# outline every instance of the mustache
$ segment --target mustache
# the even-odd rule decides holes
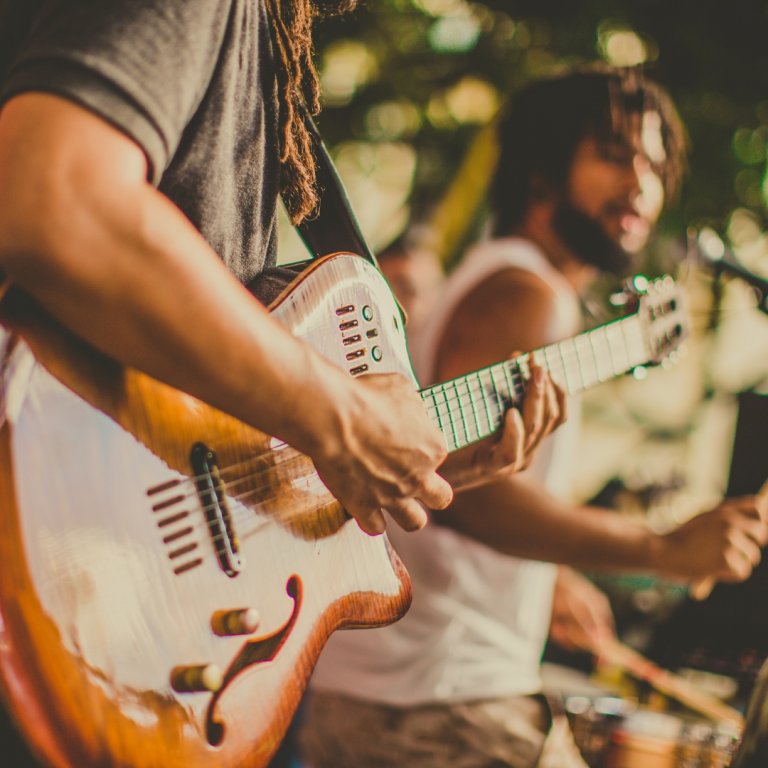
[[[601,271],[620,276],[625,276],[631,272],[633,264],[633,257],[611,238],[607,235],[599,223],[569,202],[565,201],[558,206],[553,219],[553,226],[563,241],[578,257],[583,263],[595,267]]]

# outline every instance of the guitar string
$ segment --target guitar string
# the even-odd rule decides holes
[[[519,355],[515,359],[499,364],[486,372],[491,381],[484,384],[480,371],[473,377],[472,373],[466,377],[442,384],[432,389],[439,391],[443,398],[439,404],[428,405],[427,411],[435,414],[441,423],[441,416],[448,416],[456,447],[460,447],[459,439],[465,446],[480,437],[480,425],[473,405],[476,434],[472,437],[465,418],[464,409],[468,397],[471,406],[473,396],[484,391],[487,383],[491,386],[489,394],[496,401],[484,402],[487,423],[490,429],[490,409],[494,410],[494,431],[498,426],[505,410],[504,401],[513,395],[508,386],[500,388],[493,379],[493,371],[505,366],[504,377],[514,390],[516,400],[518,396],[517,387],[523,380],[522,366],[527,362],[529,355]],[[258,480],[281,467],[285,468],[289,465],[307,459],[300,453],[292,448],[284,456],[274,449],[256,455],[236,464],[222,467],[221,472],[231,475],[233,467],[242,467],[260,460],[266,455],[273,454],[273,465],[259,472],[251,473],[228,480],[220,486],[225,491],[250,480]],[[230,495],[235,502],[264,492],[269,486],[257,487],[238,495]],[[169,491],[184,490],[184,485],[194,485],[199,478],[190,478],[175,485]],[[566,373],[568,366],[563,356],[558,366]],[[595,370],[598,368],[596,350],[591,349]],[[454,395],[446,395],[445,387],[453,384]],[[202,507],[203,514],[216,507],[214,503]],[[575,345],[569,354],[575,354],[577,359],[582,355]],[[422,396],[435,397],[435,391],[425,390]],[[196,496],[197,492],[180,497],[179,501]],[[459,401],[459,409],[454,409],[446,406]],[[452,416],[459,413],[462,421],[454,421]],[[296,479],[308,479],[313,475],[317,477],[317,472]],[[466,392],[459,391],[458,383],[463,383]],[[554,375],[554,365],[548,362],[547,366]],[[580,377],[584,385],[584,373],[580,370]],[[199,525],[211,527],[207,520]],[[557,351],[562,357],[565,350],[561,349]],[[542,356],[546,357],[545,350]]]
[[[284,443],[285,447],[278,451],[269,451],[263,452],[243,461],[220,467],[220,473],[227,479],[218,487],[234,501],[240,501],[269,489],[271,484],[263,485],[238,494],[233,492],[236,487],[251,482],[257,482],[278,470],[289,470],[294,466],[306,461],[310,461],[306,455]],[[167,493],[156,498],[162,503],[162,499],[169,497],[177,500],[177,504],[189,499],[199,498],[195,484],[197,480],[206,479],[207,474],[182,480],[168,489]],[[274,464],[258,471],[242,474],[231,477],[235,468],[244,468],[263,459],[271,453],[274,458]],[[463,435],[456,435],[457,439],[463,439],[465,445],[478,438],[472,436],[470,431],[462,423],[456,423],[456,427]],[[499,420],[494,429],[500,424],[503,411],[500,398],[496,403],[491,403],[498,411],[496,415]],[[216,508],[216,502],[200,506],[204,513]],[[172,513],[173,506],[157,512]],[[308,479],[313,475],[307,474],[293,479]],[[459,409],[450,411],[454,414],[458,413]],[[427,410],[436,410],[432,405]],[[208,525],[206,521],[200,525]],[[319,477],[315,471],[314,476]],[[178,491],[182,491],[181,497]],[[451,400],[460,399],[456,397]]]
[[[472,398],[476,395],[490,396],[496,400],[495,406],[503,411],[502,405],[511,399],[514,406],[519,407],[519,387],[524,386],[527,376],[523,370],[529,363],[530,353],[524,353],[511,359],[456,379],[431,386],[421,391],[422,399],[426,403],[429,398],[439,394],[442,398],[439,403],[427,404],[428,415],[437,417],[437,422],[441,421],[440,416],[447,415],[452,429],[463,426],[463,418],[462,423],[454,422],[452,417],[457,414],[462,418],[466,405],[473,405]],[[254,455],[240,462],[220,467],[221,471],[231,470],[259,460],[284,448],[287,444],[283,441],[275,441],[270,449]],[[567,378],[568,363],[564,359],[551,362],[545,359],[544,367],[548,369],[551,375],[563,379]],[[576,356],[577,360],[587,355],[591,356],[595,373],[600,367],[596,350],[591,345],[589,353],[580,352],[575,346],[567,354]],[[535,351],[531,354],[546,358],[548,350],[561,347],[558,353],[562,358],[564,341]],[[206,478],[207,473],[187,478],[182,484],[189,482],[193,483]],[[504,386],[498,386],[494,379],[494,371],[505,378]],[[613,355],[609,349],[608,354],[603,361],[613,368]],[[440,406],[450,405],[459,401],[458,409],[449,408],[446,415],[445,409],[441,412]],[[467,391],[461,393],[458,388],[462,383]],[[600,383],[601,379],[598,373],[593,383]],[[480,422],[475,417],[475,424],[479,433]],[[491,380],[487,382],[481,381],[484,374]],[[447,388],[452,388],[453,394],[446,394]],[[584,372],[580,371],[580,376],[583,385]],[[464,430],[466,439],[470,436],[468,430]],[[485,401],[479,411],[485,410]],[[175,485],[173,489],[178,489],[180,485]],[[489,383],[491,389],[485,389]],[[497,419],[500,414],[493,414]]]
[[[428,415],[441,423],[445,416],[453,433],[457,449],[494,432],[500,424],[508,402],[512,398],[514,407],[519,408],[517,386],[523,383],[523,377],[516,365],[511,374],[514,397],[505,383],[503,387],[492,381],[482,382],[480,373],[455,380],[457,384],[463,384],[465,391],[460,391],[457,386],[450,387],[454,382],[446,382],[423,390],[422,395]],[[285,465],[304,457],[300,452],[294,451],[284,458],[281,454],[288,445],[280,440],[272,448],[238,462],[220,467],[221,473],[230,475],[234,470],[251,465],[271,455],[275,458],[274,464]],[[476,395],[481,395],[485,392],[484,398],[490,397],[485,421],[491,431],[481,436],[480,421],[474,413],[475,435],[467,426],[465,410]],[[225,492],[235,485],[251,479],[258,479],[259,475],[271,471],[273,467],[268,467],[261,471],[239,476],[220,484],[221,489]],[[205,479],[208,475],[202,474],[187,478],[168,489],[170,493],[185,490],[185,486],[194,486],[197,481]],[[428,398],[434,398],[437,393],[443,398],[436,404],[428,404]],[[198,490],[194,489],[182,499],[196,496]],[[484,402],[482,406],[478,403],[479,413],[486,411]],[[453,394],[446,394],[447,387]],[[491,426],[490,415],[495,422]],[[451,407],[458,402],[459,408]],[[566,366],[561,364],[563,373]],[[556,366],[550,365],[550,370]]]
[[[306,507],[306,503],[299,503],[284,509],[279,519],[274,517],[262,521],[254,526],[247,523],[253,522],[253,508],[246,509],[238,508],[231,514],[233,523],[241,526],[241,518],[246,524],[246,528],[239,534],[241,539],[250,537],[266,526],[275,525],[279,523],[287,524],[302,517]],[[232,487],[251,478],[263,476],[275,472],[279,468],[308,458],[295,449],[286,448],[287,458],[281,456],[279,462],[274,466],[267,468],[260,473],[254,473],[228,481],[227,486]],[[230,497],[235,501],[241,502],[254,495],[260,495],[271,486],[267,485]],[[302,480],[319,479],[318,474],[314,471],[297,477],[293,480]],[[199,523],[194,523],[191,527],[193,531],[197,528],[207,528],[210,533],[211,524],[207,519]],[[499,410],[499,417],[503,411],[497,390],[493,394],[497,400],[496,405]],[[446,399],[446,401],[464,400],[465,395],[459,392],[456,396]],[[216,505],[202,505],[200,512],[204,514]],[[334,498],[326,488],[327,503],[334,503]],[[224,531],[212,536],[213,541],[224,538]],[[466,438],[470,435],[463,424],[456,424],[455,427],[462,427]],[[317,511],[317,505],[313,505],[312,510]],[[302,510],[302,514],[295,514],[297,510]],[[217,557],[214,553],[206,557]],[[264,504],[272,499],[265,499]],[[478,391],[483,389],[479,386]]]
[[[221,485],[222,489],[232,489],[236,486],[250,481],[259,480],[282,469],[284,470],[302,462],[309,462],[308,457],[294,448],[288,447],[279,452],[279,460],[275,464],[260,471],[235,477]],[[228,494],[230,500],[237,502],[242,502],[252,497],[261,495],[272,487],[271,482],[258,487],[251,488],[238,494],[234,493]],[[178,496],[178,489],[194,484],[194,480],[189,478],[168,489],[169,495],[176,491],[174,498]],[[294,477],[293,480],[303,480],[320,479],[316,471]],[[201,504],[199,511],[205,514],[217,508],[217,501],[209,504]],[[207,519],[187,526],[193,530],[201,528],[210,528],[210,523]],[[221,472],[231,476],[231,466],[243,466],[249,463],[244,461],[234,465],[222,467]],[[196,490],[178,498],[178,504],[187,499],[199,497]],[[505,409],[501,408],[502,400],[498,399],[495,405],[499,410],[497,415],[499,422]],[[281,516],[280,522],[290,522],[300,516],[292,517],[290,507],[288,516]],[[472,442],[469,431],[463,428],[466,444]],[[252,517],[249,510],[237,510],[238,515]],[[173,508],[169,506],[164,512],[172,513]],[[334,496],[327,491],[329,500],[333,500]],[[268,451],[254,458],[262,458]],[[464,427],[460,423],[456,427]],[[299,505],[303,510],[305,505]],[[269,502],[269,497],[264,502]]]
[[[307,456],[290,447],[285,450],[289,457],[282,458],[278,465],[266,468],[260,472],[234,478],[225,484],[230,488],[253,479],[260,479],[290,465],[303,461],[309,461]],[[301,514],[293,514],[297,510],[306,511],[306,503],[300,503],[287,508],[279,518],[273,517],[263,521],[255,527],[248,527],[240,538],[252,535],[265,526],[280,523],[286,524],[301,518]],[[273,485],[268,483],[260,487],[252,488],[239,494],[230,494],[229,498],[233,501],[242,503],[251,497],[260,496]],[[240,525],[241,519],[247,523],[252,521],[253,508],[243,509],[239,508],[230,513],[234,523]],[[187,526],[190,530],[185,535],[197,529],[211,529],[211,521],[203,520]],[[319,479],[317,472],[313,471],[293,478],[295,480],[306,480]],[[217,502],[209,504],[201,506],[198,512],[204,514],[216,508]],[[500,410],[497,415],[500,420],[504,410],[501,406],[502,401],[499,397],[495,406]],[[335,501],[333,496],[326,488],[325,491],[329,503]],[[213,540],[221,539],[225,536],[224,532],[213,536]],[[464,435],[469,443],[469,433],[465,428]],[[265,498],[263,503],[267,503],[277,497]],[[182,498],[193,498],[198,495],[194,493]],[[178,484],[173,490],[178,490]],[[460,399],[454,396],[453,400]]]
[[[464,412],[472,397],[480,394],[483,390],[479,382],[469,383],[467,391],[445,396],[438,405],[428,403],[425,398],[424,402],[428,416],[447,415],[451,418]],[[254,464],[270,456],[278,457],[279,463],[283,463],[279,458],[289,445],[283,441],[276,441],[271,448],[234,463],[220,466],[219,469],[222,474],[230,474],[235,470]],[[489,403],[490,407],[499,409],[499,414],[495,414],[499,419],[506,408],[504,404],[508,399],[503,392],[500,396],[499,391],[490,391],[486,394],[493,398]],[[190,476],[169,488],[167,493],[172,494],[187,485],[193,485],[197,482],[208,478],[207,472],[202,474]],[[258,477],[258,472],[249,475],[239,476],[230,481],[223,482],[220,487],[225,491],[229,488],[231,483],[236,483],[254,477]],[[450,407],[441,411],[440,407],[446,405],[450,406],[460,401],[459,408]],[[471,442],[478,437],[471,439],[467,429],[464,436]],[[458,418],[455,423],[456,428],[463,426]],[[190,496],[196,495],[197,491],[193,488]],[[499,426],[500,421],[494,426],[493,431]],[[432,388],[428,388],[422,392],[427,392]],[[300,456],[305,455],[295,451]],[[481,425],[477,423],[478,430]],[[501,386],[495,389],[501,390]]]

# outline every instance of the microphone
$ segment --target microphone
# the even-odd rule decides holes
[[[736,260],[733,254],[726,246],[719,236],[712,230],[707,228],[697,232],[688,231],[689,251],[695,253],[697,261],[711,268],[718,277],[723,274],[739,278],[753,287],[758,301],[758,308],[768,315],[768,278],[762,277],[749,270]]]

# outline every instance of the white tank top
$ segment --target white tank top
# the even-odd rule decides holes
[[[312,680],[312,687],[396,706],[529,694],[541,690],[540,660],[549,625],[556,565],[510,557],[448,528],[430,524],[417,533],[406,533],[393,524],[387,529],[394,547],[408,568],[413,584],[413,604],[404,618],[385,628],[338,632],[332,636],[318,662]],[[449,317],[465,295],[491,275],[509,268],[523,268],[540,276],[559,297],[553,340],[576,334],[580,323],[578,301],[572,288],[528,240],[510,239],[488,241],[474,248],[450,277],[435,311],[424,327],[420,338],[412,340],[415,368],[422,382],[431,382],[436,350]],[[530,470],[555,494],[567,493],[567,462],[576,425],[572,408],[567,423],[543,443]]]

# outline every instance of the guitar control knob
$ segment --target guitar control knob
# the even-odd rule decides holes
[[[245,635],[253,633],[258,627],[260,623],[260,617],[258,611],[253,608],[244,608],[240,609],[224,610],[215,612],[211,619],[211,626],[214,633],[219,636],[228,636]]]
[[[171,686],[176,692],[183,693],[206,692],[217,692],[223,684],[223,675],[219,667],[212,664],[207,665],[193,665],[176,667],[172,669],[170,678]]]

